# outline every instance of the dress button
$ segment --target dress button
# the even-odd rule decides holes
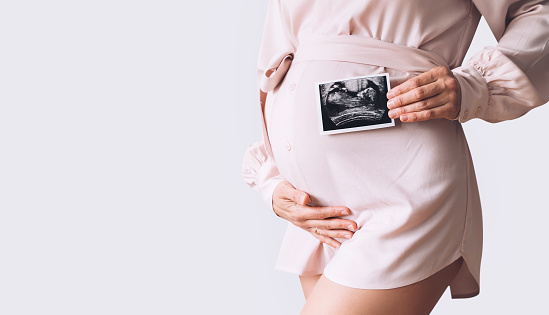
[[[289,87],[290,91],[294,91],[296,87],[296,83],[292,83]]]
[[[292,150],[291,149],[291,146],[289,142],[285,142],[287,143],[284,143],[283,147],[288,151]]]
[[[463,118],[466,119],[467,119],[469,115],[469,111],[467,110],[465,110],[463,114]]]
[[[481,111],[482,113],[482,107],[478,107],[475,112],[475,115],[478,115],[476,116],[480,115]]]

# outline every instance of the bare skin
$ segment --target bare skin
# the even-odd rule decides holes
[[[308,276],[299,276],[300,281],[305,299],[307,300],[310,294],[314,288],[320,278],[321,278],[322,274],[318,274],[320,275]]]
[[[371,290],[351,288],[337,284],[320,275],[305,277],[300,277],[306,301],[301,315],[395,315],[425,315],[430,313],[446,289],[454,279],[464,259],[460,258],[428,278],[413,284],[399,288],[380,290]]]
[[[428,71],[408,80],[392,89],[387,93],[389,113],[390,118],[398,118],[403,122],[408,122],[421,121],[439,118],[456,119],[459,114],[461,105],[461,89],[459,83],[451,71],[445,67],[436,67]]]
[[[287,220],[299,227],[307,231],[322,242],[337,249],[342,244],[333,237],[346,238],[351,239],[354,231],[358,229],[357,222],[337,217],[350,214],[351,210],[348,207],[340,206],[316,207],[308,205],[310,198],[308,194],[297,189],[287,181],[283,181],[277,185],[273,193],[273,209],[278,216]]]

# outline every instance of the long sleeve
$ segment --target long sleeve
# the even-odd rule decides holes
[[[465,64],[452,70],[461,85],[462,95],[462,101],[459,119],[462,123],[474,118],[479,118],[492,123],[518,118],[532,109],[549,101],[549,90],[546,85],[549,80],[549,6],[547,1],[487,0],[473,0],[475,7],[485,18],[498,42],[497,47],[486,47],[475,55]]]
[[[280,174],[273,158],[265,152],[264,141],[257,141],[249,146],[245,153],[242,166],[242,175],[245,182],[251,187],[260,193],[265,203],[270,209],[274,211],[272,204],[272,195],[277,185],[281,182],[285,180]]]
[[[279,0],[271,0],[268,7],[261,46],[258,61],[258,80],[261,110],[262,132],[262,139],[250,145],[244,155],[242,167],[242,175],[245,182],[255,190],[259,192],[269,209],[273,210],[272,201],[272,197],[274,190],[279,183],[285,180],[280,174],[273,157],[266,129],[264,114],[264,108],[267,95],[282,80],[283,76],[291,63],[291,58],[295,48],[291,40],[288,32],[283,22]]]

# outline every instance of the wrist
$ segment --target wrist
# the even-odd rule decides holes
[[[477,68],[470,64],[466,64],[452,70],[460,86],[461,97],[460,106],[460,111],[457,118],[461,123],[463,123],[475,117],[481,117],[487,106],[489,95],[487,84],[484,78]]]

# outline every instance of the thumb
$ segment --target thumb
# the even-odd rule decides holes
[[[302,191],[296,190],[295,191],[295,192],[293,200],[298,204],[302,205],[306,205],[310,200],[310,198],[308,194]]]

